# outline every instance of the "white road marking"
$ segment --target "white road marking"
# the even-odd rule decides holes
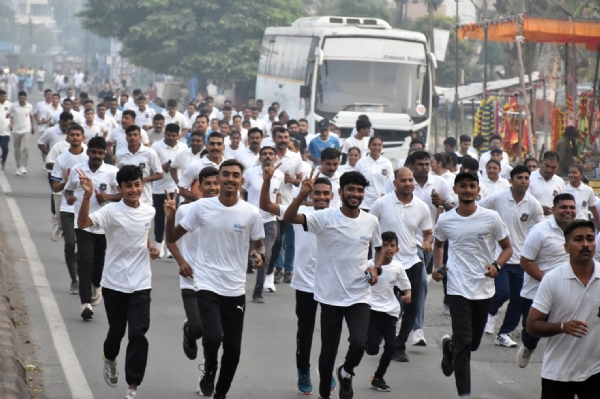
[[[47,321],[55,349],[57,353],[73,398],[82,399],[93,399],[93,394],[88,384],[79,361],[76,355],[63,318],[45,273],[45,268],[39,257],[37,250],[15,199],[7,197],[6,200],[16,229],[29,265],[32,276],[42,307],[43,312]],[[12,192],[4,173],[0,173],[0,186],[4,194]]]

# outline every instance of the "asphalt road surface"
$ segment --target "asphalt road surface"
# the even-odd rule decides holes
[[[45,395],[49,398],[123,398],[127,387],[124,378],[125,337],[118,360],[121,377],[120,387],[113,389],[106,385],[102,376],[102,344],[108,328],[103,305],[95,307],[94,319],[88,323],[81,320],[79,297],[68,292],[70,282],[63,254],[63,240],[51,242],[50,190],[39,152],[33,139],[30,148],[30,163],[27,176],[16,177],[13,153],[9,157],[5,174],[0,173],[0,185],[5,195],[0,196],[1,219],[14,252],[21,287],[26,294],[32,336],[38,348],[40,365],[43,371]],[[276,294],[265,294],[266,304],[251,303],[251,289],[256,275],[248,275],[247,306],[241,360],[228,398],[286,399],[298,397],[295,361],[295,337],[296,327],[294,292],[287,284],[278,285]],[[178,269],[174,261],[160,259],[152,262],[153,280],[150,330],[147,335],[150,347],[146,376],[138,391],[140,399],[197,398],[198,361],[189,361],[183,353],[181,327],[185,317],[179,288]],[[385,378],[392,389],[391,395],[370,390],[370,378],[376,368],[379,358],[365,355],[354,380],[355,398],[397,397],[413,399],[457,398],[454,379],[444,377],[439,367],[440,355],[439,340],[444,333],[451,333],[450,318],[441,315],[442,283],[431,282],[429,288],[425,326],[427,347],[408,347],[409,363],[392,363]],[[501,348],[494,345],[493,336],[485,336],[479,350],[472,355],[472,393],[474,398],[538,398],[540,393],[540,370],[543,345],[534,355],[528,369],[519,369],[516,364],[516,348]],[[317,322],[312,357],[313,397],[317,397],[318,378],[315,371],[320,347],[320,328]],[[337,362],[342,363],[347,347],[347,332],[345,327]],[[512,336],[520,345],[520,332],[516,331]]]

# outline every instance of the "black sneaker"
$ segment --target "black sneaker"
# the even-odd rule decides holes
[[[255,292],[252,297],[254,303],[264,304],[265,302],[265,301],[261,293]]]
[[[389,386],[388,386],[383,378],[379,379],[373,375],[371,385],[372,390],[373,389],[382,392],[390,392],[391,390]]]
[[[283,274],[282,270],[277,270],[277,268],[274,274],[274,283],[276,284],[280,284],[283,276]]]
[[[405,350],[401,350],[397,349],[394,354],[393,358],[391,358],[395,361],[400,362],[409,362],[409,357],[406,353]]]
[[[213,396],[213,399],[226,399],[226,395],[222,394],[215,393]]]
[[[340,365],[337,370],[337,375],[339,386],[339,399],[353,399],[352,376],[345,378],[342,377],[341,372],[344,365]]]
[[[199,385],[202,396],[212,396],[214,392],[216,374],[218,366],[211,370],[205,370],[203,375],[200,381]]]
[[[196,359],[197,355],[198,348],[196,340],[189,336],[187,332],[187,325],[189,321],[185,320],[182,327],[183,333],[183,349],[186,356],[191,360]]]
[[[451,349],[451,345],[452,341],[449,335],[445,334],[442,338],[442,352],[441,367],[442,371],[445,376],[450,377],[453,373],[454,369],[453,362],[453,354]]]
[[[283,281],[284,283],[289,284],[290,284],[292,280],[293,272],[291,271],[286,271],[285,273],[284,271]]]

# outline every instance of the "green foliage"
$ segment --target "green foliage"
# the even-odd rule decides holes
[[[332,15],[348,17],[358,17],[379,18],[391,23],[394,19],[393,14],[387,6],[385,0],[336,0],[331,5],[322,7],[318,10],[320,15]]]
[[[83,18],[83,27],[102,37],[113,37],[123,44],[122,55],[137,65],[147,68],[157,73],[185,76],[195,75],[202,79],[211,79],[224,83],[252,79],[256,74],[262,36],[267,26],[288,26],[299,17],[303,16],[303,0],[218,0],[140,0],[136,1],[116,0],[89,0],[79,16]]]
[[[450,30],[450,36],[445,61],[438,63],[438,67],[436,71],[436,84],[440,86],[453,86],[455,83],[455,65],[456,60],[455,55],[456,38],[455,21],[453,18],[439,15],[434,15],[434,27],[440,29]],[[459,67],[465,71],[465,84],[482,81],[483,79],[483,71],[482,66],[478,66],[473,60],[477,53],[476,42],[469,40],[460,40],[458,48],[458,59]],[[404,28],[408,30],[418,31],[429,37],[429,18],[427,15],[416,19],[406,24]]]

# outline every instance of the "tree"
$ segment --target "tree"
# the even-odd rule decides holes
[[[304,13],[302,0],[143,0],[133,1],[111,0],[89,0],[79,15],[83,20],[83,27],[102,37],[110,37],[119,40],[123,45],[121,54],[135,64],[146,68],[154,72],[182,76],[196,76],[200,79],[210,79],[223,83],[248,80],[256,76],[262,36],[267,26],[288,26]]]
[[[346,17],[362,17],[382,19],[390,23],[394,21],[394,18],[392,13],[388,7],[385,0],[337,0],[333,3],[320,8],[318,13],[321,15],[334,15]]]

